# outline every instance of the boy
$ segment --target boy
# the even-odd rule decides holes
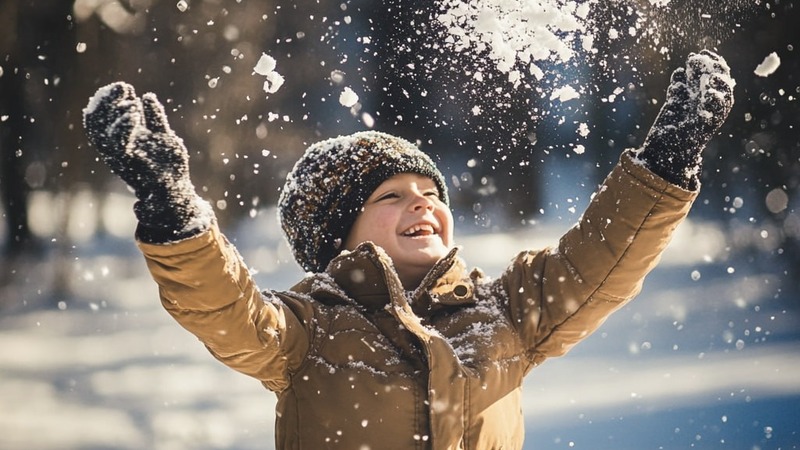
[[[159,289],[163,306],[183,326],[196,335],[219,361],[257,379],[276,394],[276,448],[281,449],[519,449],[524,439],[519,389],[526,374],[549,357],[560,356],[596,329],[613,312],[638,293],[644,277],[656,263],[676,226],[683,220],[697,194],[701,151],[728,115],[733,103],[733,84],[725,60],[705,50],[673,73],[666,101],[640,150],[626,152],[598,191],[579,223],[562,237],[557,248],[519,253],[499,279],[488,279],[478,269],[468,272],[453,243],[453,223],[444,179],[429,157],[405,140],[377,132],[365,132],[312,144],[290,173],[279,200],[280,220],[297,261],[310,274],[287,292],[259,291],[238,253],[219,231],[210,206],[197,195],[189,179],[187,150],[169,127],[163,108],[152,93],[138,98],[131,87],[121,82],[99,89],[84,111],[87,133],[106,163],[135,190],[138,242]]]

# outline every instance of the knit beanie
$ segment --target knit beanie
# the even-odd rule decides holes
[[[379,185],[392,176],[402,173],[415,173],[431,178],[438,187],[440,198],[445,204],[449,204],[444,178],[431,159],[413,144],[403,139],[382,132],[367,131],[321,141],[310,146],[288,175],[279,199],[279,220],[295,258],[303,269],[310,272],[323,272],[333,258],[337,256],[366,200]]]

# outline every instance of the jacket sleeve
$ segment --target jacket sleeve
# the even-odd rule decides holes
[[[556,249],[519,253],[499,281],[508,296],[511,319],[516,325],[534,366],[549,357],[562,355],[598,328],[609,315],[639,293],[645,277],[658,262],[675,229],[686,216],[698,192],[684,190],[662,179],[635,161],[629,153],[625,153],[595,195],[578,223],[561,238]]]
[[[199,338],[216,358],[233,369],[259,379],[267,387],[275,391],[283,390],[288,385],[290,373],[300,365],[309,347],[309,335],[305,325],[311,322],[312,308],[299,302],[291,302],[291,308],[274,293],[259,291],[237,250],[231,245],[214,224],[208,231],[182,241],[165,244],[138,243],[151,274],[158,285],[162,305],[182,326]]]

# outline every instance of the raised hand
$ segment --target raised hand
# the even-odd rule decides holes
[[[151,240],[163,241],[183,237],[208,226],[213,217],[210,206],[197,195],[189,177],[188,152],[182,141],[170,128],[163,106],[151,92],[137,98],[132,86],[120,81],[98,89],[84,110],[84,124],[89,138],[100,154],[103,161],[133,189],[138,200],[134,208],[140,223],[151,229],[160,230]]]
[[[688,189],[695,189],[702,162],[702,151],[724,122],[732,108],[734,102],[733,93],[735,82],[730,75],[730,70],[724,59],[711,51],[704,50],[698,54],[691,53],[684,67],[676,69],[672,75],[665,102],[647,136],[638,156],[652,171],[673,183]]]

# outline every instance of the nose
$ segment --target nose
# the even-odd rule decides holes
[[[420,192],[415,192],[412,197],[411,206],[412,211],[418,211],[422,209],[426,209],[432,211],[434,208],[434,204],[432,200],[427,196]]]

